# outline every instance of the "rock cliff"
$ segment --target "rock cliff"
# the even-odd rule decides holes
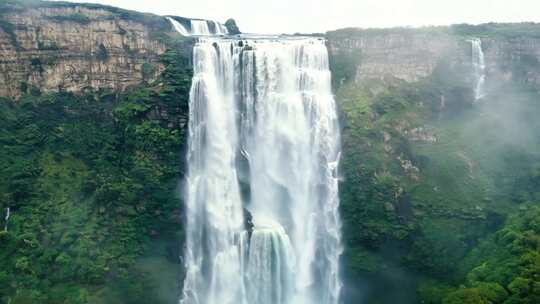
[[[154,80],[164,68],[159,59],[166,49],[170,36],[176,34],[165,17],[146,14],[100,5],[34,1],[2,0],[0,6],[0,96],[16,97],[35,88],[45,92],[61,90],[78,92],[87,89],[107,88],[122,91],[139,83]],[[472,77],[466,71],[471,68],[471,44],[467,41],[474,37],[481,39],[486,60],[487,87],[519,76],[526,82],[540,89],[540,38],[535,34],[540,27],[535,24],[489,24],[478,26],[462,25],[447,27],[376,29],[344,29],[326,33],[333,68],[333,81],[353,80],[357,82],[373,79],[399,80],[413,82],[430,76],[442,61],[463,69],[465,77]],[[235,22],[231,19],[226,24],[233,33],[239,32]],[[189,51],[191,44],[186,43],[185,50]]]
[[[109,88],[113,90],[122,90],[145,81],[150,81],[156,78],[163,69],[163,65],[159,62],[159,56],[167,49],[161,38],[163,34],[171,31],[171,27],[165,18],[153,15],[133,12],[105,6],[50,2],[18,2],[9,0],[0,4],[0,95],[15,97],[34,88],[45,92],[58,90],[81,91],[90,88]]]
[[[354,79],[358,82],[369,79],[380,79],[391,77],[411,82],[429,76],[433,71],[438,62],[444,57],[464,59],[464,53],[458,41],[448,34],[439,32],[430,32],[410,29],[380,30],[359,30],[350,29],[328,33],[330,53],[337,57],[341,53],[355,54],[358,58]]]
[[[349,66],[349,73],[336,73],[337,81],[352,80],[359,82],[371,79],[397,79],[409,82],[417,81],[432,74],[435,68],[443,61],[455,66],[459,65],[466,70],[471,64],[471,38],[481,38],[486,64],[486,76],[488,85],[502,81],[507,81],[517,76],[521,77],[528,83],[540,89],[540,37],[533,33],[540,28],[537,24],[523,23],[525,24],[489,24],[477,26],[459,25],[448,27],[377,29],[344,29],[327,33],[328,43],[331,56],[338,57],[342,68]]]
[[[540,38],[532,37],[517,36],[500,39],[490,37],[483,39],[483,43],[486,63],[486,71],[487,77],[493,80],[507,81],[513,78],[518,77],[522,78],[525,82],[532,85],[540,90]]]

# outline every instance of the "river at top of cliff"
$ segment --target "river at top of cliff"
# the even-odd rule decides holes
[[[196,19],[192,19],[182,18],[178,19],[171,17],[165,17],[170,21],[174,28],[177,32],[184,36],[203,36],[226,35],[229,33],[227,28],[225,25],[215,21],[210,20]]]

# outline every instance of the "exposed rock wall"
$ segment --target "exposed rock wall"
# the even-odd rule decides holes
[[[76,5],[66,5],[57,7],[35,6],[15,9],[1,14],[0,39],[0,96],[18,96],[33,85],[43,91],[53,91],[61,89],[69,91],[80,91],[86,88],[108,88],[116,90],[124,90],[145,80],[154,80],[164,68],[159,62],[159,55],[165,51],[166,46],[152,35],[159,27],[168,28],[164,19],[155,23],[157,16],[149,15],[147,20],[123,16],[117,11],[99,7]]]
[[[460,48],[459,42],[449,35],[443,34],[433,34],[410,31],[403,32],[398,30],[394,31],[389,30],[379,34],[360,31],[346,38],[334,38],[330,36],[329,43],[330,53],[337,53],[341,50],[360,50],[360,59],[355,78],[357,82],[369,79],[380,79],[391,77],[411,82],[416,81],[431,74],[441,58],[449,56],[454,59],[463,59],[463,52]]]
[[[354,54],[359,58],[354,62],[356,71],[353,79],[357,82],[372,79],[385,79],[392,78],[410,82],[417,81],[432,74],[437,65],[443,60],[452,65],[458,64],[465,68],[471,64],[471,45],[468,41],[473,35],[462,35],[452,32],[451,28],[439,28],[415,29],[388,29],[374,30],[346,29],[327,33],[330,54],[336,56],[344,54]],[[485,55],[487,84],[492,80],[492,84],[513,79],[518,72],[521,78],[540,89],[540,39],[532,36],[522,36],[516,35],[516,37],[508,36],[481,37]]]
[[[0,3],[0,96],[18,96],[34,87],[46,92],[59,90],[80,91],[90,88],[108,88],[121,91],[145,81],[150,81],[156,78],[163,69],[158,57],[167,49],[162,36],[174,32],[166,19],[159,16],[127,11],[107,6],[50,2],[43,2],[38,5],[25,6],[21,5],[4,6]],[[466,68],[471,62],[471,46],[466,40],[475,35],[456,34],[448,27],[421,29],[391,29],[373,30],[347,29],[326,33],[331,57],[340,57],[342,63],[349,71],[351,80],[358,82],[371,79],[396,79],[411,82],[430,76],[441,61]],[[486,60],[487,86],[510,80],[517,76],[540,89],[540,38],[530,35],[481,37]],[[354,57],[351,63],[343,62],[343,56]],[[341,74],[335,73],[334,77],[343,78]],[[12,0],[5,0],[9,3],[17,3]]]
[[[517,77],[521,78],[526,82],[534,86],[540,90],[540,39],[529,37],[512,37],[514,38],[500,39],[488,38],[482,39],[486,65],[486,72],[488,80],[487,85],[490,86],[490,83],[495,85],[501,81],[507,81]]]

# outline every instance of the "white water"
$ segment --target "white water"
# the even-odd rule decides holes
[[[210,35],[211,33],[210,29],[209,28],[208,22],[204,20],[191,20],[191,35]]]
[[[339,274],[339,258],[342,252],[340,228],[337,172],[340,150],[340,137],[335,104],[331,91],[327,49],[323,40],[307,38],[251,39],[236,40],[210,38],[199,41],[194,48],[194,74],[190,99],[188,174],[186,181],[186,200],[187,234],[185,257],[187,271],[181,304],[337,304],[342,286]],[[253,230],[248,232],[243,207],[253,216]]]
[[[220,35],[224,35],[228,34],[227,28],[222,24],[214,21],[200,20],[190,20],[190,30],[186,29],[181,23],[172,18],[167,17],[177,32],[184,36],[201,36]],[[209,25],[212,24],[212,27]]]
[[[8,232],[8,223],[10,216],[10,209],[8,206],[6,209],[5,223],[4,230],[6,232]]]
[[[213,24],[214,28],[214,34],[217,35],[224,35],[228,34],[228,31],[226,27],[222,24],[215,21],[207,21]]]
[[[188,30],[179,22],[172,18],[168,17],[167,18],[171,23],[177,32],[184,36],[189,36],[190,34]]]
[[[476,84],[475,85],[475,100],[479,100],[485,96],[485,77],[486,79],[485,70],[486,66],[485,65],[485,61],[484,54],[482,48],[482,43],[480,39],[470,39],[472,50],[472,58],[473,72]]]

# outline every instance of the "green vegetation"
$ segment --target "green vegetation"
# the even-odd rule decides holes
[[[52,41],[50,42],[46,42],[38,41],[38,50],[49,51],[53,51],[60,50],[60,49],[56,43],[57,42]]]
[[[50,19],[56,22],[73,22],[85,25],[91,22],[91,19],[87,16],[83,14],[79,13],[74,13],[76,14],[62,15],[56,15],[48,17]]]
[[[334,67],[334,73],[332,74],[333,86],[338,87],[344,83],[350,82],[355,80],[356,72],[357,67],[360,65],[362,56],[361,51],[357,49],[343,50],[341,49],[330,54],[330,65]]]
[[[536,206],[523,206],[522,210],[511,216],[504,228],[489,237],[469,254],[464,264],[473,267],[466,276],[466,284],[449,292],[442,300],[442,304],[467,303],[503,303],[507,304],[518,303],[540,303],[540,208]]]
[[[152,77],[156,71],[156,67],[149,63],[144,63],[141,68],[141,73],[142,79],[145,81],[149,81],[147,80],[152,79]]]
[[[460,303],[495,304],[540,303],[540,125],[540,94],[525,84],[531,70],[540,68],[537,57],[524,54],[512,60],[513,83],[495,84],[483,102],[473,104],[473,93],[462,66],[442,60],[432,76],[413,84],[392,80],[355,82],[357,68],[362,62],[362,52],[339,50],[330,57],[335,90],[343,123],[343,144],[341,200],[345,246],[344,265],[346,303],[384,304],[405,303],[454,304]],[[100,5],[28,0],[0,0],[0,27],[18,48],[14,25],[5,20],[7,14],[31,7],[100,9],[112,13],[107,17],[141,22],[151,29],[153,37],[165,41],[172,48],[161,57],[165,68],[156,82],[150,82],[157,68],[148,63],[140,66],[144,84],[125,93],[98,91],[77,95],[65,92],[42,94],[38,88],[21,81],[20,90],[24,94],[18,102],[0,98],[0,303],[20,304],[25,303],[172,303],[178,298],[178,278],[182,276],[179,258],[182,240],[180,184],[183,175],[182,150],[185,142],[191,72],[185,50],[191,45],[174,46],[187,38],[169,32],[170,24],[162,17]],[[329,32],[327,38],[338,39],[369,35],[456,35],[460,37],[539,37],[537,23],[511,24],[494,24],[416,28],[349,30]],[[50,17],[58,22],[68,21],[83,24],[94,21],[82,13]],[[31,60],[32,70],[39,72],[54,61],[37,56]],[[108,49],[99,44],[95,59],[108,60]],[[59,47],[53,42],[38,45],[38,49],[54,51]],[[12,214],[7,223],[3,220],[8,206]],[[118,28],[123,36],[129,29]]]
[[[434,34],[445,35],[450,34],[449,27],[445,26],[427,26],[425,27],[420,27],[416,28],[412,27],[405,27],[383,28],[346,28],[327,32],[326,37],[330,39],[344,39],[365,36],[382,36],[387,35],[406,36],[422,34]]]
[[[9,34],[15,45],[17,45],[13,31],[12,25],[2,17],[9,14],[22,11],[26,9],[39,8],[73,9],[74,13],[47,16],[51,21],[58,22],[75,22],[84,25],[94,21],[113,19],[119,19],[142,23],[150,30],[150,34],[152,38],[165,41],[167,37],[164,33],[169,31],[171,26],[169,22],[164,18],[160,16],[146,13],[142,13],[105,5],[86,3],[77,3],[57,1],[27,0],[0,0],[0,27]],[[109,13],[101,17],[91,18],[85,15],[82,9],[93,10],[100,10]]]
[[[427,34],[432,35],[454,35],[467,37],[490,38],[516,38],[520,37],[535,38],[540,38],[540,23],[527,22],[521,23],[488,23],[476,25],[464,24],[458,24],[450,26],[428,26],[415,28],[411,27],[379,28],[347,28],[328,32],[326,36],[331,39],[344,39],[354,37],[362,37],[392,35],[399,36],[423,35]]]
[[[515,73],[515,82],[495,85],[483,102],[474,104],[472,88],[466,81],[462,67],[441,61],[432,76],[415,83],[407,83],[394,80],[369,80],[359,83],[352,82],[359,59],[343,56],[331,62],[333,75],[341,75],[334,84],[343,119],[343,147],[341,201],[345,243],[344,269],[346,282],[345,298],[348,303],[397,303],[422,303],[443,304],[466,303],[539,303],[539,234],[535,226],[540,218],[538,207],[540,200],[540,125],[538,121],[540,93],[526,85],[526,73]],[[514,62],[513,70],[519,71],[529,66],[527,60]]]
[[[108,59],[109,55],[107,50],[105,46],[101,43],[102,44],[99,44],[96,54],[96,58],[101,61],[105,61]]]
[[[524,22],[522,23],[489,23],[477,25],[462,24],[454,25],[450,27],[453,32],[459,35],[479,37],[492,37],[515,38],[521,37],[540,38],[540,24],[532,22]]]
[[[172,303],[177,296],[178,286],[164,280],[179,277],[181,266],[178,258],[182,236],[180,200],[177,193],[182,174],[182,149],[184,142],[188,92],[192,73],[186,67],[186,59],[171,49],[162,58],[166,68],[157,82],[140,87],[128,93],[119,95],[104,91],[88,93],[81,96],[63,92],[48,94],[33,93],[25,95],[17,102],[6,100],[0,101],[0,140],[3,148],[0,152],[0,214],[3,219],[6,208],[10,208],[11,216],[7,224],[8,232],[0,232],[0,303]]]
[[[18,41],[15,33],[13,24],[6,20],[5,15],[6,12],[2,12],[1,10],[1,6],[2,2],[0,2],[0,29],[7,34],[12,45],[16,47],[16,48],[20,48],[20,45]]]

